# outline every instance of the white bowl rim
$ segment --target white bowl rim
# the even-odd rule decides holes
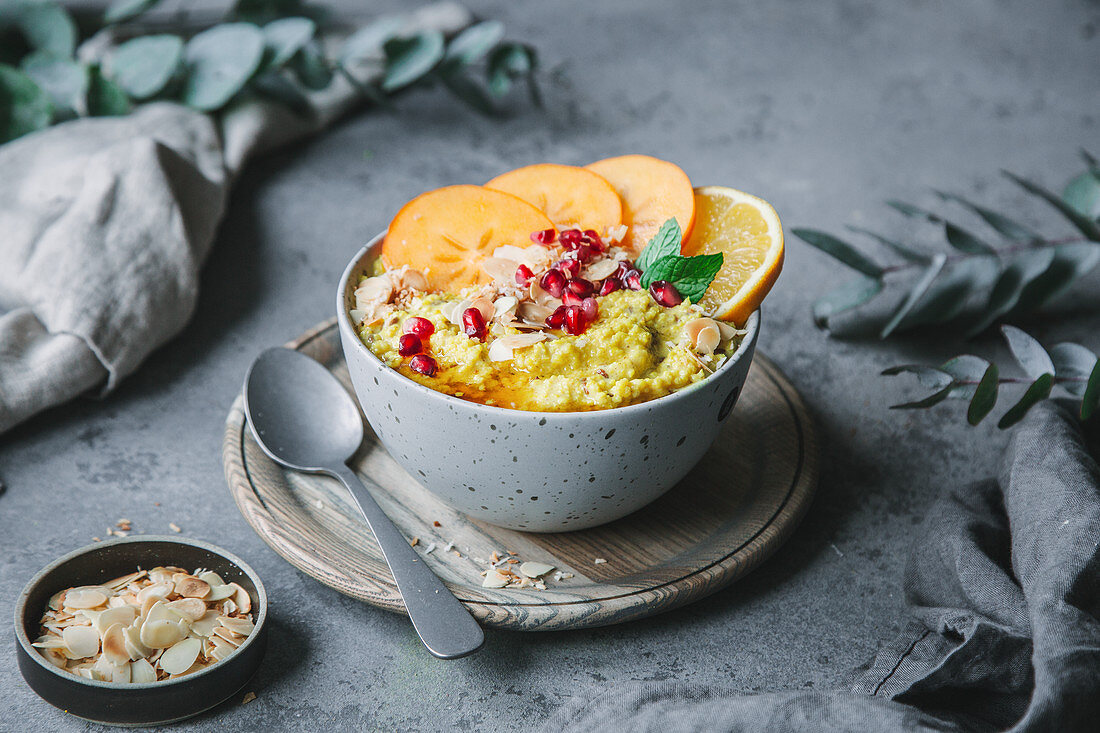
[[[337,311],[338,327],[343,335],[345,331],[350,334],[358,349],[382,368],[392,371],[413,389],[428,398],[441,398],[448,404],[452,401],[466,408],[489,415],[509,416],[516,420],[521,417],[536,417],[547,420],[574,419],[598,419],[602,415],[613,414],[617,416],[638,412],[649,411],[658,403],[666,404],[693,392],[735,366],[755,342],[759,332],[760,308],[751,314],[745,325],[746,334],[738,348],[719,368],[702,380],[658,398],[629,405],[593,410],[559,411],[535,411],[489,405],[464,399],[425,386],[392,369],[362,342],[351,323],[345,300],[349,280],[358,270],[369,251],[381,243],[386,235],[384,230],[365,244],[352,258],[341,276],[337,290]]]

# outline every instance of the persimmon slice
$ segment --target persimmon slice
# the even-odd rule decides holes
[[[485,187],[510,193],[534,205],[546,214],[558,228],[578,227],[582,229],[593,229],[602,234],[607,228],[619,226],[622,222],[622,201],[610,183],[598,174],[580,167],[555,164],[538,164],[520,168],[498,176],[487,183]]]
[[[624,244],[637,252],[641,251],[667,219],[676,218],[683,233],[682,241],[686,241],[694,224],[695,206],[693,189],[689,178],[678,166],[663,160],[643,155],[627,155],[598,161],[585,167],[609,181],[623,201],[623,223],[630,226]]]
[[[535,206],[513,195],[475,185],[456,185],[427,192],[407,203],[393,219],[382,244],[381,259],[389,269],[407,265],[424,273],[432,289],[456,292],[464,287],[489,282],[490,278],[481,268],[482,260],[491,255],[498,246],[509,244],[528,246],[530,233],[553,227],[551,220]]]

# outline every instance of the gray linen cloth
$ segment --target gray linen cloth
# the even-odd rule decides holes
[[[619,686],[593,699],[571,701],[547,723],[546,731],[659,731],[663,733],[702,731],[1011,731],[1062,732],[1100,731],[1100,471],[1078,422],[1058,405],[1041,404],[1020,424],[1005,455],[999,478],[968,486],[949,487],[928,514],[907,566],[904,587],[912,619],[898,639],[884,648],[849,691],[794,691],[747,696],[727,689],[661,684]]]
[[[179,332],[190,319],[198,298],[198,275],[227,203],[230,185],[248,157],[321,130],[360,103],[360,94],[341,76],[327,90],[310,94],[311,114],[301,116],[279,105],[255,99],[245,100],[214,117],[169,102],[148,104],[125,118],[82,118],[0,145],[0,434],[39,411],[101,386],[104,393],[137,368],[152,351]],[[470,13],[460,5],[443,1],[407,15],[406,31],[436,29],[450,34],[471,23]],[[381,72],[377,64],[359,76],[364,80]]]

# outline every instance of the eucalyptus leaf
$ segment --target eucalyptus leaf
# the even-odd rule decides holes
[[[970,330],[968,335],[972,336],[980,333],[1017,306],[1026,287],[1046,272],[1054,261],[1055,253],[1050,247],[1025,251],[1012,260],[998,278],[991,291],[981,318]]]
[[[855,308],[869,301],[883,290],[883,282],[879,278],[862,277],[847,283],[821,297],[814,302],[812,310],[815,324],[820,328],[828,328],[829,319],[836,314]]]
[[[896,200],[889,200],[884,203],[892,208],[908,217],[925,219],[934,223],[939,223],[944,220],[937,215],[914,205]]]
[[[947,260],[946,255],[939,253],[934,256],[932,261],[912,287],[906,297],[883,327],[880,333],[880,338],[887,338],[899,325],[925,295],[935,280],[943,270]]]
[[[1079,152],[1082,158],[1090,168],[1100,168],[1100,161],[1087,150],[1083,148],[1079,150]]]
[[[313,109],[308,99],[301,89],[277,71],[269,71],[258,76],[250,83],[250,87],[259,95],[277,102],[287,107],[300,116],[307,117],[312,115]]]
[[[946,201],[953,201],[972,211],[984,220],[989,226],[1002,235],[1011,240],[1023,242],[1041,239],[1040,235],[1028,227],[1002,214],[976,204],[958,194],[936,191],[937,195]]]
[[[58,56],[48,51],[37,51],[22,59],[21,70],[28,76],[43,90],[49,94],[57,115],[71,117],[83,108],[89,82],[87,68],[67,57]]]
[[[1038,341],[1021,329],[1005,324],[1001,329],[1011,352],[1026,374],[1032,379],[1037,379],[1044,374],[1055,374],[1055,368],[1051,357]]]
[[[1096,242],[1100,242],[1100,225],[1083,215],[1075,208],[1064,201],[1056,195],[1039,185],[1004,170],[1004,175],[1032,194],[1046,201],[1061,213],[1087,238]]]
[[[87,97],[88,114],[92,116],[122,116],[128,114],[132,108],[130,101],[123,89],[118,85],[104,76],[98,67],[91,67],[89,71],[89,85]]]
[[[1083,397],[1086,390],[1088,378],[1096,368],[1098,363],[1097,355],[1082,345],[1069,342],[1055,344],[1049,351],[1050,356],[1055,369],[1054,374],[1058,380],[1080,380],[1078,381],[1060,381],[1060,385],[1070,394],[1079,398]]]
[[[1043,374],[1032,383],[1018,402],[1002,415],[998,423],[998,428],[1004,429],[1013,425],[1020,421],[1035,404],[1049,397],[1053,386],[1054,378],[1052,374]]]
[[[0,144],[46,127],[52,122],[53,108],[49,95],[26,74],[8,65],[0,64]]]
[[[111,56],[111,78],[132,97],[141,100],[150,98],[164,90],[181,67],[184,45],[182,39],[173,35],[162,34],[137,37],[120,45]]]
[[[986,370],[973,393],[967,414],[967,420],[971,425],[976,426],[991,412],[997,401],[999,382],[998,370],[996,364],[990,364]]]
[[[440,74],[440,78],[446,89],[459,99],[483,115],[492,117],[497,113],[493,100],[486,90],[459,69]]]
[[[899,410],[910,409],[921,409],[931,407],[951,397],[952,387],[947,387],[937,391],[925,398],[918,400],[899,404],[891,405],[889,409]]]
[[[953,376],[942,369],[916,364],[906,364],[887,368],[880,373],[885,376],[893,376],[906,373],[915,375],[922,386],[933,389],[942,389],[950,386],[954,380]]]
[[[16,22],[31,48],[38,50],[47,51],[62,57],[72,57],[75,51],[78,34],[76,25],[69,13],[61,6],[52,2],[20,2],[15,5]]]
[[[869,277],[880,278],[883,274],[883,268],[848,243],[822,231],[802,228],[793,228],[791,232],[815,248],[831,256],[835,259]]]
[[[407,25],[407,21],[399,16],[389,15],[380,17],[371,23],[356,30],[344,41],[340,55],[340,63],[346,65],[353,65],[369,60],[381,60],[385,58],[383,47],[386,42],[394,37]]]
[[[853,232],[863,234],[874,239],[908,261],[924,265],[931,264],[934,258],[930,255],[916,250],[895,240],[886,237],[869,230],[859,227],[849,225],[846,228]]]
[[[1069,182],[1063,191],[1062,198],[1066,204],[1087,218],[1095,221],[1100,215],[1100,177],[1094,171],[1087,171],[1077,176]]]
[[[920,301],[899,324],[898,329],[902,330],[919,326],[947,322],[958,316],[975,294],[983,291],[993,283],[1000,271],[999,259],[988,256],[974,256],[951,264],[940,277],[936,279]]]
[[[1089,377],[1082,400],[1080,415],[1083,420],[1089,420],[1100,404],[1100,362],[1098,362]]]
[[[486,71],[490,90],[494,96],[501,97],[507,94],[514,79],[526,78],[534,105],[541,107],[542,105],[534,75],[538,64],[536,51],[531,47],[523,44],[508,43],[497,46],[489,55]]]
[[[448,45],[444,56],[445,60],[463,66],[467,66],[481,60],[495,46],[500,42],[504,33],[504,26],[500,21],[488,20],[473,25],[460,32]]]
[[[439,31],[427,31],[408,38],[400,38],[392,39],[384,44],[386,56],[386,70],[380,87],[385,91],[391,92],[405,87],[421,79],[429,73],[443,57],[445,44],[443,36]]]
[[[313,20],[303,17],[289,17],[272,21],[263,27],[265,46],[265,54],[264,69],[269,70],[274,70],[282,67],[303,47],[314,37],[316,30],[316,25]]]
[[[236,0],[229,17],[238,20],[245,21],[261,25],[283,17],[313,15],[317,14],[314,6],[309,6],[302,0]]]
[[[952,386],[950,397],[954,399],[964,399],[968,400],[973,397],[979,382],[988,371],[991,364],[986,360],[973,355],[963,355],[952,358],[938,368],[951,375],[957,383]]]
[[[263,58],[265,44],[264,35],[258,27],[249,23],[238,22],[216,25],[196,35],[189,40],[185,49],[185,60],[187,71],[181,98],[189,106],[202,111],[213,111],[221,108],[241,90],[258,69]]]
[[[290,60],[289,66],[300,83],[307,88],[316,91],[325,89],[331,84],[334,74],[316,42],[312,41],[301,48]],[[359,86],[358,82],[351,80]]]
[[[161,0],[114,0],[107,8],[104,14],[104,19],[107,24],[121,23],[134,18],[142,14],[158,4]]]
[[[949,244],[959,251],[975,255],[995,255],[997,250],[980,239],[975,235],[950,221],[944,221],[945,236]]]
[[[1054,255],[1052,263],[1047,270],[1027,285],[1010,315],[1030,313],[1035,311],[1064,294],[1076,281],[1089,272],[1100,262],[1100,244],[1080,242],[1060,245],[1053,248]]]

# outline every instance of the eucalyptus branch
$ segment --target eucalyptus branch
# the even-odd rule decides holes
[[[1095,353],[1078,344],[1067,342],[1057,344],[1048,351],[1035,339],[1020,329],[1006,325],[1001,328],[1011,353],[1026,376],[1002,378],[997,365],[974,355],[957,356],[938,367],[911,364],[892,367],[883,371],[883,375],[914,374],[922,386],[935,391],[921,399],[896,405],[890,409],[925,409],[949,399],[969,400],[967,418],[971,425],[978,425],[995,407],[1000,385],[1028,384],[1024,394],[999,418],[998,427],[1004,429],[1018,422],[1037,403],[1050,397],[1055,386],[1080,401],[1079,413],[1082,420],[1090,419],[1100,405],[1100,360]]]
[[[305,113],[310,109],[307,92],[326,89],[339,72],[365,98],[381,106],[399,92],[440,81],[454,95],[480,113],[496,116],[499,102],[518,80],[525,80],[537,105],[539,98],[535,78],[538,57],[531,46],[503,40],[503,24],[484,20],[448,38],[436,30],[409,34],[405,18],[385,15],[348,36],[333,59],[322,53],[315,17],[322,14],[319,7],[296,0],[237,0],[222,22],[213,22],[199,29],[193,16],[182,17],[180,25],[146,23],[141,17],[160,0],[116,0],[107,7],[101,27],[90,29],[94,48],[76,52],[82,37],[66,8],[48,0],[10,0],[0,7],[0,143],[77,116],[125,115],[136,105],[153,100],[173,100],[204,112],[217,112],[252,93]],[[378,85],[365,83],[353,72],[362,64],[382,71]]]
[[[793,229],[793,234],[862,275],[821,298],[813,305],[816,325],[828,329],[830,318],[868,303],[884,290],[886,278],[905,273],[914,277],[908,293],[881,328],[880,338],[919,326],[954,322],[964,327],[968,336],[977,335],[999,321],[1012,319],[1035,312],[1057,298],[1100,262],[1100,169],[1094,156],[1081,150],[1087,169],[1072,179],[1059,196],[1035,183],[1006,172],[1006,176],[1028,193],[1055,208],[1080,234],[1059,238],[1046,237],[1010,217],[957,194],[935,191],[942,202],[955,204],[983,221],[1003,241],[994,246],[965,226],[938,213],[900,201],[887,201],[887,205],[906,217],[927,221],[941,227],[947,244],[954,252],[933,252],[863,228],[848,226],[851,231],[871,238],[903,261],[883,266],[850,243],[821,230]],[[969,324],[959,317],[968,303],[977,298],[985,303]]]

